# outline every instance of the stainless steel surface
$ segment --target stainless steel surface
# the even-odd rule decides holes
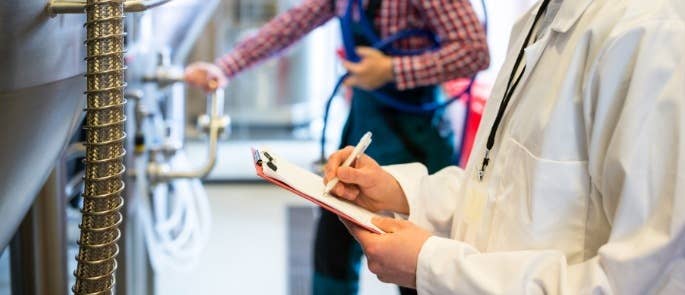
[[[82,44],[83,38],[82,25],[86,17],[80,15],[69,15],[51,19],[45,8],[47,0],[2,0],[0,4],[0,70],[0,92],[8,91],[40,85],[68,78],[83,73],[85,49]]]
[[[195,44],[216,11],[221,1],[219,0],[204,0],[200,1],[184,0],[176,0],[173,4],[162,7],[155,10],[156,13],[163,13],[164,10],[167,13],[178,13],[185,11],[185,20],[193,20],[184,24],[178,24],[177,27],[174,40],[171,44],[174,49],[172,53],[172,62],[175,64],[184,64]],[[189,11],[194,10],[194,12]]]
[[[84,83],[83,76],[79,76],[43,85],[0,93],[0,126],[4,126],[0,131],[0,225],[0,248],[4,248],[29,208],[73,130],[80,117],[79,114],[82,108]]]
[[[13,281],[13,294],[64,294],[68,293],[67,278],[66,243],[66,226],[65,205],[66,201],[62,192],[64,167],[57,165],[41,190],[36,201],[24,220],[13,241],[13,249],[17,249],[13,254],[13,274],[22,274]]]
[[[33,208],[35,222],[37,226],[35,230],[36,240],[36,246],[39,250],[36,256],[40,258],[41,264],[36,267],[36,273],[38,285],[37,288],[38,294],[55,294],[68,292],[66,245],[66,211],[65,213],[66,199],[62,191],[64,184],[64,167],[58,164],[54,169],[38,196]]]
[[[153,74],[143,76],[143,82],[148,83],[156,83],[158,87],[163,88],[171,85],[176,83],[180,83],[184,81],[184,73],[182,68],[169,66],[160,66],[155,70]]]
[[[31,204],[72,131],[82,103],[84,85],[82,76],[84,63],[82,59],[84,55],[82,25],[86,17],[73,15],[51,19],[45,10],[46,0],[0,0],[0,76],[0,127],[0,161],[0,244],[0,248],[4,247]]]
[[[138,40],[147,47],[158,46],[173,49],[172,60],[175,65],[184,62],[198,37],[213,14],[221,0],[130,0],[124,2],[125,12],[145,12],[149,28],[153,29],[154,33],[148,36],[151,40]],[[44,10],[45,17],[53,16],[64,17],[60,14],[79,14],[84,12],[86,1],[80,0],[50,0]],[[42,6],[46,4],[41,1]]]
[[[11,281],[10,260],[10,254],[9,247],[0,250],[0,294],[11,294]]]
[[[112,294],[115,282],[116,260],[119,250],[117,243],[121,236],[119,226],[124,218],[120,212],[124,202],[121,194],[125,187],[122,178],[125,172],[124,160],[126,135],[124,131],[125,116],[124,111],[126,101],[124,97],[124,9],[123,0],[88,0],[86,7],[87,20],[85,24],[87,35],[86,43],[87,49],[87,114],[84,128],[86,132],[85,186],[84,190],[81,229],[77,259],[76,281],[72,289],[75,294]]]
[[[80,1],[70,1],[50,0],[47,7],[47,10],[50,16],[56,16],[62,14],[79,14],[84,13],[86,4],[86,0]]]
[[[150,50],[157,52],[164,50],[170,50],[170,61],[172,65],[177,66],[182,65],[185,61],[190,51],[194,45],[200,34],[214,13],[220,1],[218,0],[173,0],[172,2],[149,11],[143,17],[142,23],[147,26],[143,29],[148,31],[141,41]]]

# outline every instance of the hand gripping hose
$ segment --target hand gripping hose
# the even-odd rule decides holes
[[[79,250],[76,259],[78,263],[75,271],[76,281],[71,290],[76,294],[112,294],[115,282],[116,260],[119,250],[117,243],[121,235],[119,228],[123,218],[120,212],[124,202],[121,194],[124,189],[123,175],[125,171],[124,160],[125,152],[124,147],[126,135],[124,129],[125,116],[124,81],[124,0],[88,0],[85,7],[87,16],[86,26],[87,66],[87,86],[86,90],[87,100],[85,129],[86,133],[85,185],[80,238],[78,242]]]

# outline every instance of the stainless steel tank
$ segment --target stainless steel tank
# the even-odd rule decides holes
[[[0,4],[0,225],[0,250],[5,247],[31,204],[80,118],[84,102],[85,81],[83,77],[85,53],[83,24],[85,20],[85,15],[64,15],[51,18],[46,11],[47,0],[2,0]]]
[[[258,136],[259,130],[266,131],[265,136],[292,138],[288,130],[301,127],[306,127],[321,114],[323,100],[328,96],[334,85],[338,73],[336,47],[339,43],[337,22],[332,22],[314,31],[292,46],[279,53],[277,57],[268,59],[242,72],[231,80],[226,90],[226,112],[231,117],[233,136],[238,138]],[[203,42],[213,49],[211,55],[197,55],[196,59],[210,61],[231,51],[238,43],[254,34],[265,24],[276,16],[301,3],[301,0],[225,0],[221,6],[215,21],[214,31]],[[203,112],[204,108],[191,105],[188,110],[189,125],[193,125],[196,117]],[[283,134],[277,133],[287,131]]]

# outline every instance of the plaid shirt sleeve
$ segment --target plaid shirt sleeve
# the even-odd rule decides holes
[[[239,43],[230,53],[216,60],[216,63],[228,77],[233,77],[241,71],[265,59],[278,53],[301,38],[307,33],[334,17],[335,13],[332,0],[304,0],[301,4],[278,16],[263,26],[255,35],[248,38]]]
[[[472,76],[489,65],[489,55],[485,33],[481,23],[472,8],[468,0],[413,0],[427,21],[430,29],[437,34],[443,44],[439,50],[420,55],[397,57],[393,58],[393,70],[398,89],[407,89],[430,85],[436,85],[456,78]]]

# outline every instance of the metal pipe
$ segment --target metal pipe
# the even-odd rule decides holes
[[[25,217],[11,244],[12,266],[12,274],[22,274],[12,277],[12,294],[63,294],[68,291],[68,282],[66,273],[67,263],[65,255],[67,250],[66,241],[66,230],[65,201],[62,191],[64,162],[59,160],[37,197],[36,201]]]
[[[70,145],[69,145],[64,153],[65,154],[64,159],[65,157],[65,161],[70,161],[78,158],[85,157],[86,151],[86,147],[81,142],[77,142]]]
[[[217,152],[218,146],[219,128],[211,126],[210,130],[208,148],[208,155],[206,160],[204,164],[198,167],[191,170],[185,171],[160,171],[158,179],[162,180],[179,179],[202,178],[208,175],[216,164]]]
[[[86,1],[75,1],[55,0],[51,0],[48,4],[47,8],[49,15],[53,17],[59,14],[73,14],[82,13],[85,11]]]
[[[218,89],[208,97],[207,109],[208,119],[205,123],[205,127],[208,128],[209,138],[207,149],[208,149],[208,155],[203,165],[187,171],[168,171],[160,169],[155,171],[149,171],[151,179],[158,181],[167,181],[173,179],[203,178],[208,175],[216,164],[218,144],[218,139],[221,133],[226,129],[229,122],[229,118],[223,115],[224,105],[224,94],[223,89]]]
[[[134,0],[130,1],[127,1],[124,3],[126,12],[140,12],[159,6],[171,1],[171,0]]]
[[[74,14],[83,13],[86,7],[86,1],[80,0],[73,1],[67,0],[51,0],[48,4],[47,9],[50,15],[54,17],[59,14]],[[124,2],[124,12],[141,12],[164,4],[172,0],[132,0]]]
[[[125,151],[124,146],[126,137],[124,124],[126,119],[124,112],[125,103],[124,92],[125,85],[124,78],[125,65],[124,60],[124,0],[88,0],[85,7],[87,17],[86,26],[87,68],[86,74],[87,80],[87,102],[85,127],[86,137],[85,182],[81,229],[77,259],[78,264],[75,273],[76,281],[71,290],[76,294],[113,294],[117,265],[116,258],[119,252],[117,242],[121,236],[119,226],[123,219],[120,209],[124,203],[121,193],[124,189],[123,175],[125,171],[124,161]]]

